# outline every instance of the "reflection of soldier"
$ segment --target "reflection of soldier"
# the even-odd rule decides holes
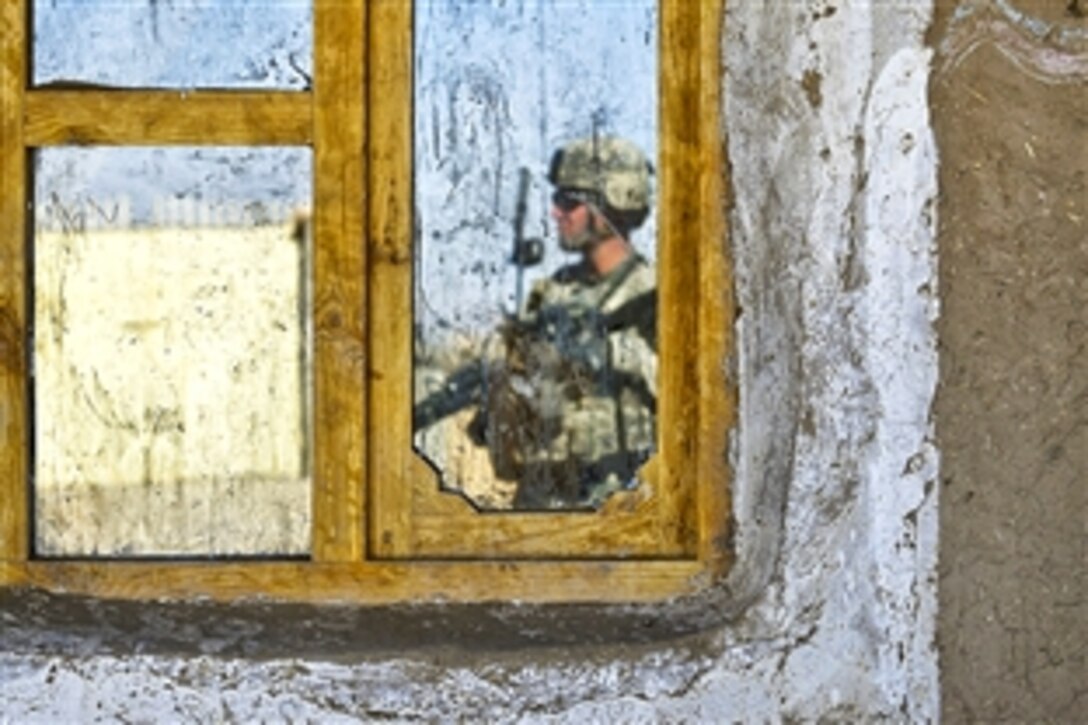
[[[555,152],[548,177],[554,188],[552,212],[562,249],[582,255],[580,261],[535,284],[523,309],[505,326],[503,352],[494,365],[487,365],[486,401],[477,420],[477,430],[488,444],[498,475],[519,480],[515,508],[593,507],[612,492],[633,484],[635,472],[653,447],[657,359],[655,348],[655,272],[632,248],[628,235],[646,220],[650,201],[649,165],[641,150],[626,140],[602,137],[575,141]]]
[[[415,404],[412,415],[417,432],[470,405],[479,408],[469,431],[476,442],[487,445],[494,472],[501,478],[517,481],[514,508],[564,508],[596,506],[612,492],[633,485],[636,470],[648,457],[654,443],[657,356],[655,349],[656,288],[653,269],[632,249],[628,236],[646,220],[650,203],[650,167],[643,153],[630,142],[612,137],[574,141],[555,153],[548,178],[555,188],[552,212],[562,249],[579,254],[582,259],[534,285],[525,304],[493,336],[481,357],[450,375],[440,389]],[[514,259],[522,267],[537,260],[536,241],[520,239],[527,178],[522,177]]]

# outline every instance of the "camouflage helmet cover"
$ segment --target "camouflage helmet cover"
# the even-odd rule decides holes
[[[605,204],[620,212],[647,210],[650,202],[650,179],[651,167],[645,155],[634,143],[618,137],[599,137],[580,139],[570,142],[555,152],[552,158],[548,179],[557,188],[586,190],[599,194]]]

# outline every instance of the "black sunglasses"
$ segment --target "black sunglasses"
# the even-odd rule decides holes
[[[567,189],[557,189],[552,196],[552,202],[555,207],[564,212],[570,212],[584,204],[592,201],[592,193],[586,191]]]

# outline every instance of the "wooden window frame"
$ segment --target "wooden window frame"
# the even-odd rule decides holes
[[[439,493],[434,474],[412,450],[410,409],[411,317],[412,3],[407,0],[314,0],[314,88],[306,91],[195,91],[31,88],[28,81],[30,0],[5,0],[0,15],[3,44],[0,59],[0,587],[28,587],[107,598],[236,600],[251,598],[378,604],[440,598],[451,601],[642,602],[695,593],[726,572],[732,561],[727,443],[736,400],[724,368],[733,348],[731,280],[725,240],[719,44],[724,0],[660,0],[659,315],[661,373],[657,453],[643,472],[649,485],[616,497],[597,513],[478,513],[455,495]],[[31,544],[28,346],[29,154],[33,148],[68,145],[310,145],[314,155],[313,269],[314,451],[311,555],[308,560],[45,560],[34,557]]]

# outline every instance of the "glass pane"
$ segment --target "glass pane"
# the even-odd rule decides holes
[[[311,154],[307,148],[70,148],[39,150],[35,159],[34,318],[34,473],[36,550],[42,556],[241,555],[303,554],[310,548],[310,438],[309,245],[304,213],[311,196]]]
[[[651,169],[657,146],[657,9],[655,0],[527,0],[463,3],[432,0],[415,4],[415,198],[418,249],[415,259],[415,448],[441,472],[443,489],[464,495],[480,509],[592,509],[616,491],[638,487],[637,470],[652,452],[657,384],[655,234]]]
[[[33,85],[75,82],[121,87],[302,89],[309,87],[312,74],[312,0],[35,0],[33,7],[33,54],[32,73]]]

